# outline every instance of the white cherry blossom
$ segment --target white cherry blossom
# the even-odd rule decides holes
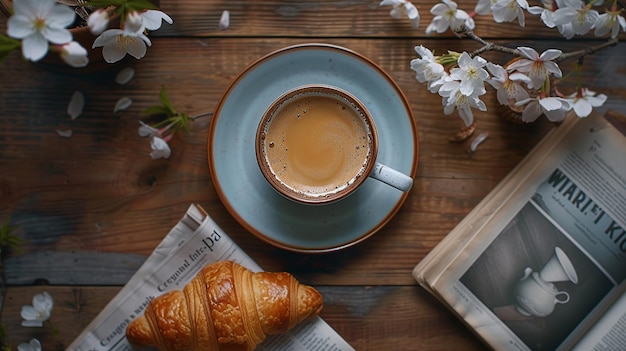
[[[602,106],[607,100],[607,96],[603,94],[597,94],[596,92],[589,90],[585,88],[581,88],[578,92],[574,93],[568,97],[573,106],[573,110],[578,117],[583,118],[589,116],[593,108]]]
[[[434,32],[441,33],[445,32],[449,28],[453,30],[456,30],[460,28],[464,25],[470,30],[474,28],[474,22],[465,11],[458,9],[457,4],[450,0],[442,0],[442,3],[439,3],[433,6],[430,12],[435,16],[426,29],[426,33],[430,34]]]
[[[489,79],[489,74],[483,67],[488,63],[485,59],[479,56],[474,56],[472,59],[467,52],[463,52],[458,59],[458,67],[454,68],[450,71],[450,77],[454,80],[459,80],[461,83],[459,89],[463,95],[472,95],[476,89],[479,96],[485,93],[484,81]]]
[[[535,97],[519,101],[515,104],[518,106],[526,105],[522,114],[522,120],[527,123],[534,122],[543,113],[549,121],[555,122],[559,122],[564,119],[568,111],[570,111],[572,107],[571,103],[566,99],[558,97]]]
[[[464,95],[460,90],[461,82],[457,81],[451,81],[442,85],[439,91],[439,93],[443,98],[442,102],[444,106],[444,113],[448,115],[452,114],[456,108],[459,114],[459,115],[467,127],[473,123],[473,115],[472,108],[477,108],[482,111],[486,111],[487,109],[483,101],[480,100],[478,96],[480,95],[478,91],[474,90],[471,95]]]
[[[497,0],[479,0],[476,5],[473,11],[480,15],[484,15],[488,14],[492,12],[492,8],[497,2]]]
[[[109,29],[105,31],[99,36],[95,40],[92,48],[101,47],[103,56],[107,62],[114,63],[122,59],[128,54],[137,59],[143,58],[147,51],[147,46],[151,46],[151,42],[147,36],[143,33],[145,27],[139,14],[131,12],[126,20],[124,29]]]
[[[452,81],[452,79],[447,71],[444,71],[441,77],[435,80],[428,82],[428,90],[432,93],[438,93],[443,85],[447,83]]]
[[[529,94],[520,83],[524,83],[528,84],[531,80],[525,75],[517,72],[509,74],[502,66],[489,62],[486,66],[487,70],[491,73],[492,78],[486,81],[496,90],[497,101],[502,105],[506,105],[511,102],[515,102],[527,99],[529,98]]]
[[[421,83],[434,81],[442,77],[445,72],[444,68],[435,58],[431,50],[421,45],[415,47],[415,51],[421,58],[411,60],[410,65],[411,69],[416,72],[416,79]]]
[[[149,125],[139,120],[140,126],[138,129],[138,135],[142,137],[162,136],[160,130]]]
[[[55,0],[20,0],[13,2],[13,6],[14,14],[7,20],[7,33],[10,37],[22,40],[22,53],[25,58],[31,61],[37,61],[43,58],[47,53],[49,49],[49,42],[55,44],[64,44],[72,41],[72,35],[66,27],[72,24],[76,15],[69,7],[55,3]]]
[[[514,21],[517,17],[518,23],[521,27],[525,26],[525,21],[524,10],[528,8],[528,4],[526,0],[498,0],[492,7],[493,17],[496,23],[510,22]]]
[[[468,15],[468,17],[464,22],[464,28],[470,30],[474,30],[475,28],[475,22],[473,18],[473,17]]]
[[[33,297],[32,306],[24,305],[21,310],[21,316],[24,320],[22,322],[22,326],[27,327],[39,327],[43,326],[43,322],[48,320],[50,318],[52,310],[54,306],[54,301],[51,295],[44,291],[42,294],[37,294]]]
[[[626,20],[620,14],[621,10],[606,10],[608,11],[598,16],[598,18],[594,26],[595,30],[594,31],[595,36],[603,36],[610,32],[611,38],[615,38],[618,36],[620,27],[622,31],[626,31]]]
[[[171,150],[166,140],[160,137],[156,136],[151,136],[151,146],[152,150],[150,153],[151,158],[154,159],[164,158],[165,159],[169,158],[171,154]]]
[[[541,1],[550,5],[548,6],[553,6],[553,4],[556,4],[556,7],[559,8],[571,7],[576,8],[581,8],[585,5],[585,1],[581,0],[543,0]]]
[[[560,8],[581,8],[585,5],[579,0],[541,0],[543,6],[529,6],[527,10],[530,14],[539,15],[543,23],[549,28],[557,28],[560,34],[567,39],[570,39],[574,37],[576,33],[571,22],[560,24],[557,25],[554,20],[554,12]]]
[[[142,137],[151,137],[155,136],[159,137],[168,141],[171,139],[173,134],[172,129],[176,126],[177,122],[173,122],[163,127],[159,128],[154,127],[143,122],[139,120],[140,126],[138,129],[138,135]]]
[[[553,28],[557,26],[554,22],[553,17],[554,10],[552,8],[551,4],[544,4],[544,6],[529,6],[527,9],[528,12],[534,15],[539,15],[542,22],[549,28]]]
[[[532,89],[540,89],[551,73],[558,78],[562,77],[562,72],[556,63],[551,60],[558,58],[562,53],[562,51],[557,49],[549,49],[545,51],[540,55],[532,48],[528,47],[518,47],[519,52],[524,58],[514,62],[506,68],[510,71],[516,70],[522,73],[527,73],[527,74],[531,81],[528,87]]]
[[[147,10],[143,12],[142,11],[141,16],[145,29],[152,31],[158,30],[161,26],[163,21],[167,22],[168,24],[172,24],[173,22],[172,18],[165,13],[161,11],[155,10]]]
[[[411,60],[411,69],[415,71],[417,80],[422,83],[427,82],[428,90],[432,93],[437,93],[443,84],[451,80],[448,72],[444,69],[443,65],[438,62],[436,57],[433,55],[432,51],[420,45],[415,47],[415,50],[422,58]]]
[[[420,15],[417,8],[410,1],[406,0],[382,0],[379,6],[384,6],[391,5],[390,15],[392,18],[399,19],[406,17],[411,21],[413,28],[418,28],[420,23]]]
[[[581,8],[567,7],[560,8],[555,11],[552,16],[553,21],[557,26],[571,24],[573,30],[575,34],[582,35],[587,34],[598,20],[599,15],[598,11],[591,9],[587,6]]]
[[[563,74],[557,62],[566,57],[560,49],[548,49],[539,54],[535,49],[528,47],[518,47],[518,57],[506,67],[491,63],[478,56],[472,58],[468,53],[449,52],[436,57],[432,51],[420,45],[414,48],[420,57],[411,61],[410,67],[415,73],[416,80],[427,85],[429,91],[441,95],[445,114],[451,114],[456,110],[467,126],[473,122],[473,109],[487,110],[480,96],[486,93],[485,82],[495,89],[499,105],[524,107],[522,119],[526,122],[535,121],[542,113],[551,121],[561,121],[570,110],[580,117],[588,116],[593,108],[602,105],[606,100],[606,96],[584,90],[565,98],[560,93],[551,97],[550,78],[562,78]],[[528,0],[477,0],[473,12],[469,14],[458,8],[457,3],[451,0],[442,0],[431,8],[433,18],[426,30],[427,34],[444,32],[449,28],[460,35],[460,30],[474,30],[474,16],[492,13],[495,22],[512,22],[517,19],[520,26],[525,26],[525,11],[541,17],[541,21],[548,27],[557,29],[568,40],[578,34],[584,34],[595,28],[595,36],[611,35],[615,39],[622,31],[626,31],[626,20],[620,14],[624,9],[614,2],[606,4],[605,12],[601,14],[594,9],[603,4],[602,0],[585,1],[581,0],[541,0],[533,2],[531,7]],[[485,45],[479,52],[491,51],[510,52],[501,47],[492,47],[473,33],[467,33],[467,36]],[[404,5],[409,0],[383,0],[380,5]]]
[[[557,28],[562,36],[567,39],[572,39],[575,35],[576,34],[572,23],[566,23],[561,25],[557,25]]]

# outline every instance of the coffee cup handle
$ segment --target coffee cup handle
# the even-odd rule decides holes
[[[408,192],[411,188],[413,184],[413,179],[410,177],[394,169],[384,165],[376,162],[374,167],[371,172],[369,176],[393,187],[399,190],[404,192]]]
[[[559,291],[555,296],[555,303],[560,304],[564,304],[568,302],[569,302],[570,297],[568,293],[565,291]],[[561,295],[565,297],[562,299],[560,299],[557,297]]]

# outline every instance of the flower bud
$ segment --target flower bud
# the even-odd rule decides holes
[[[92,34],[97,35],[101,33],[107,28],[109,20],[109,15],[107,11],[103,9],[98,9],[92,13],[89,17],[87,21],[88,26]]]
[[[126,18],[124,30],[129,32],[136,33],[141,33],[143,32],[145,28],[142,17],[137,11],[131,11]]]

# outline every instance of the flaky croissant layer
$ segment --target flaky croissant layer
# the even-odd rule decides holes
[[[251,351],[264,340],[267,334],[283,333],[292,328],[298,323],[309,317],[317,315],[322,310],[323,302],[321,294],[313,287],[301,284],[290,274],[285,272],[252,272],[233,261],[223,261],[211,264],[202,269],[183,289],[169,292],[158,297],[151,301],[144,314],[131,322],[126,331],[129,342],[136,347],[155,347],[160,350],[175,351],[205,350],[226,351]]]

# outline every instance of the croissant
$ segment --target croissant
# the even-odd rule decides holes
[[[205,350],[209,351],[252,350],[265,339],[267,334],[283,333],[305,319],[318,314],[322,308],[323,302],[321,294],[313,287],[301,284],[290,274],[285,272],[260,272],[254,273],[233,261],[221,261],[206,266],[181,290],[171,291],[155,298],[151,301],[143,314],[132,321],[125,332],[128,340],[134,347],[155,347],[160,350]]]

